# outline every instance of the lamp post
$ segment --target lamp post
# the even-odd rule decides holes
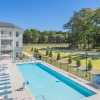
[[[85,77],[87,77],[87,58],[88,52],[85,52],[86,56],[86,73]]]

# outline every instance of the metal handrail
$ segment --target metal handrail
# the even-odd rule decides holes
[[[38,95],[40,96],[36,96],[36,98],[41,97],[45,100],[46,100],[43,95]]]

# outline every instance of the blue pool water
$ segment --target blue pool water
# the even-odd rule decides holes
[[[17,64],[17,66],[22,75],[24,79],[28,81],[29,83],[28,85],[30,89],[32,92],[32,93],[35,97],[40,96],[38,95],[43,95],[43,96],[45,99],[46,100],[80,100],[87,97],[94,95],[94,92],[90,91],[89,90],[74,82],[58,73],[47,67],[40,63],[31,63],[27,64]],[[43,100],[42,96],[41,98],[38,97],[37,100]]]

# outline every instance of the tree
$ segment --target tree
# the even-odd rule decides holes
[[[30,30],[26,29],[23,34],[23,43],[30,43],[31,39],[31,34]]]
[[[69,56],[68,61],[70,63],[72,63],[72,57],[70,53],[69,55],[68,58]]]
[[[36,53],[39,53],[39,51],[40,50],[36,49]]]
[[[78,67],[81,66],[81,62],[79,58],[76,60],[76,64]]]
[[[46,50],[46,55],[49,55],[49,50]]]
[[[22,55],[21,56],[20,54],[19,59],[22,60]]]
[[[88,68],[90,71],[93,67],[92,63],[92,59],[90,57],[88,64]]]
[[[34,52],[37,52],[37,49],[35,47]]]
[[[37,43],[39,38],[39,33],[37,29],[30,29],[32,37],[32,41],[33,43]]]
[[[51,43],[58,43],[62,42],[60,43],[65,42],[65,38],[67,42],[67,36],[65,35],[66,33],[67,32],[55,31],[50,30],[52,31],[45,31],[41,32],[36,29],[28,29],[24,31],[23,36],[23,42],[26,43],[48,43],[46,42]]]
[[[52,57],[52,50],[50,50],[49,57]]]
[[[89,50],[89,45],[91,41],[90,42],[91,36],[91,32],[93,28],[94,24],[92,19],[91,19],[94,14],[94,11],[92,9],[88,8],[84,8],[79,11],[77,12],[74,12],[74,14],[71,18],[68,23],[64,24],[64,29],[68,29],[70,31],[71,35],[70,34],[71,38],[70,37],[71,41],[72,42],[70,42],[72,46],[74,49],[79,47],[79,45],[83,45],[83,48],[86,49],[88,43],[88,48]]]
[[[32,46],[31,51],[33,51],[33,47]]]
[[[22,58],[25,58],[25,54],[24,55],[23,53]]]
[[[57,60],[61,60],[61,57],[59,51],[57,55]]]

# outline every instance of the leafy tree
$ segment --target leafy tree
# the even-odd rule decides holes
[[[74,49],[79,47],[79,45],[83,46],[83,47],[85,50],[88,44],[88,51],[89,49],[89,44],[93,42],[91,42],[92,40],[92,36],[94,24],[92,18],[93,14],[94,16],[94,11],[92,9],[88,8],[84,8],[79,11],[77,12],[74,12],[74,14],[71,18],[68,23],[64,24],[64,29],[68,29],[70,32],[71,33],[70,38],[71,41],[70,42]]]
[[[61,60],[61,57],[59,51],[57,55],[57,60]]]
[[[32,46],[31,51],[33,51],[33,47]]]
[[[46,55],[49,55],[49,50],[46,50]]]
[[[31,34],[30,30],[26,29],[23,34],[23,42],[26,43],[30,43],[31,39]]]
[[[37,43],[39,38],[39,34],[38,30],[34,29],[30,29],[31,34],[31,38],[33,43]]]
[[[90,57],[88,64],[88,68],[90,71],[93,67],[92,63],[92,59]]]
[[[70,53],[69,55],[68,58],[69,56],[68,61],[70,63],[72,63],[72,57]]]
[[[50,50],[49,57],[52,57],[52,50]]]
[[[78,67],[81,66],[81,62],[79,58],[76,60],[76,64]]]
[[[46,42],[51,43],[60,43],[61,41],[61,43],[65,41],[65,34],[64,36],[65,32],[58,31],[60,32],[56,31],[45,31],[41,32],[35,29],[28,29],[24,31],[23,36],[23,42],[26,43],[48,43]],[[59,39],[58,36],[57,35],[59,35]]]

